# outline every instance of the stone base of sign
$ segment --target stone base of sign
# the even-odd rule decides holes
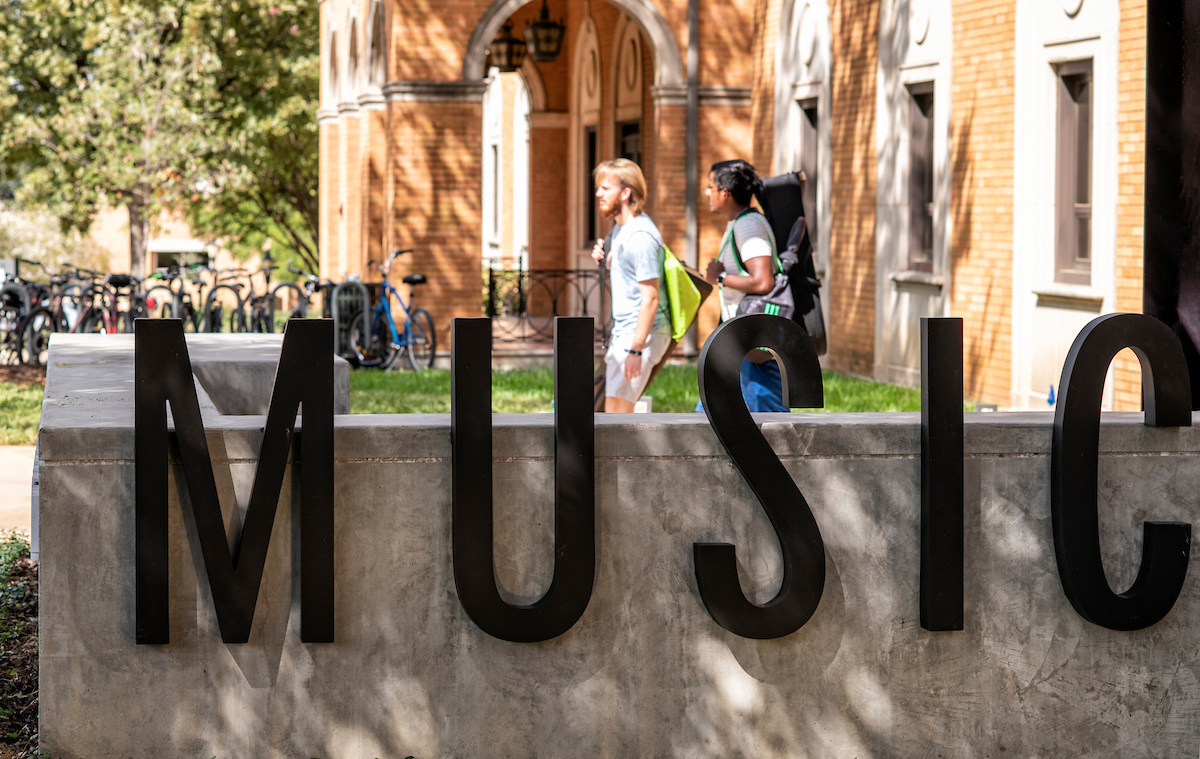
[[[515,644],[489,637],[468,619],[457,601],[451,559],[449,415],[343,416],[336,419],[336,643],[300,642],[295,477],[286,479],[250,643],[222,644],[178,465],[170,510],[171,644],[144,647],[134,644],[132,344],[118,341],[54,341],[41,434],[41,741],[52,757],[321,757],[331,759],[463,757],[874,757],[1193,756],[1200,745],[1200,580],[1193,569],[1173,612],[1147,631],[1115,632],[1085,622],[1062,595],[1053,548],[1049,501],[1051,416],[1044,413],[966,415],[966,621],[962,632],[927,632],[918,625],[920,431],[918,414],[766,414],[755,417],[813,508],[827,551],[827,581],[819,608],[802,630],[778,640],[741,639],[717,626],[700,603],[692,563],[693,542],[735,543],[743,589],[758,603],[777,592],[781,559],[773,529],[701,414],[597,416],[598,568],[591,605],[571,631],[544,644]],[[1195,522],[1200,491],[1200,428],[1145,428],[1139,414],[1107,414],[1101,431],[1100,495],[1103,554],[1112,586],[1127,589],[1139,564],[1143,520]],[[552,415],[495,416],[495,574],[509,601],[531,601],[545,591],[553,570]],[[217,480],[231,524],[249,496],[263,418],[205,414]],[[202,381],[218,409],[222,391]]]

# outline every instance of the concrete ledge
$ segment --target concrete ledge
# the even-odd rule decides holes
[[[691,559],[694,542],[734,543],[742,589],[757,604],[775,596],[782,559],[772,526],[700,414],[597,416],[598,557],[595,590],[583,618],[564,636],[538,644],[505,643],[478,630],[459,605],[452,573],[449,415],[338,416],[335,435],[335,525],[336,643],[300,642],[295,472],[288,468],[249,644],[221,643],[180,465],[172,466],[169,522],[172,643],[158,647],[134,644],[132,391],[106,385],[131,373],[114,342],[70,355],[54,344],[41,441],[41,737],[46,754],[68,758],[192,756],[451,757],[957,757],[1192,756],[1200,742],[1200,673],[1193,664],[1200,642],[1200,582],[1193,567],[1173,612],[1146,631],[1116,632],[1084,622],[1063,596],[1054,556],[1049,499],[1050,414],[969,414],[966,429],[966,630],[931,633],[919,628],[920,434],[917,414],[783,414],[758,416],[761,428],[813,509],[826,549],[827,581],[817,613],[800,631],[779,640],[746,640],[717,627],[700,602]],[[1104,415],[1099,486],[1102,554],[1112,587],[1128,588],[1141,558],[1141,526],[1145,520],[1194,522],[1200,495],[1200,428],[1150,429],[1137,413]],[[494,573],[506,599],[528,602],[546,591],[554,572],[552,415],[496,415],[494,419]],[[262,417],[209,415],[205,419],[227,524],[239,524],[254,476]]]

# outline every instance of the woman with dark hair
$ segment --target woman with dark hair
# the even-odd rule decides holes
[[[717,258],[708,262],[705,278],[719,287],[723,321],[737,315],[738,307],[745,295],[768,293],[773,287],[776,273],[780,271],[776,244],[771,227],[764,215],[749,205],[762,184],[753,166],[741,159],[717,162],[711,167],[705,192],[708,197],[710,211],[724,216],[728,222]],[[757,349],[741,362],[741,383],[742,393],[750,411],[788,411],[783,403],[780,371],[771,354]]]

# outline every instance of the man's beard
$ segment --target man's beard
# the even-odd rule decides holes
[[[617,204],[607,205],[603,199],[597,199],[598,209],[602,218],[609,220],[615,218],[618,209]]]

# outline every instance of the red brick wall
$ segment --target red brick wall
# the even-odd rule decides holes
[[[666,243],[676,255],[682,257],[686,249],[685,209],[686,185],[686,109],[682,106],[660,106],[653,108],[655,151],[652,172],[647,176],[651,200],[650,205],[652,216]]]
[[[1118,96],[1118,179],[1116,277],[1116,311],[1142,313],[1144,222],[1145,101],[1146,59],[1146,0],[1122,0],[1120,8]],[[1114,361],[1114,410],[1141,410],[1141,367],[1132,352],[1125,349]]]
[[[954,70],[950,144],[952,167],[951,212],[954,226],[951,253],[952,283],[952,315],[964,318],[964,391],[967,397],[1003,405],[1010,404],[1012,337],[1013,180],[1012,176],[1014,91],[1015,7],[1013,0],[957,0],[954,4]]]
[[[378,269],[367,265],[372,261],[376,267],[384,261],[391,251],[387,243],[387,184],[386,180],[387,160],[387,129],[386,110],[364,111],[360,116],[361,125],[365,132],[364,180],[365,192],[361,201],[364,207],[363,239],[361,244],[360,271],[365,275],[374,273],[378,279]]]
[[[319,229],[318,233],[321,275],[327,277],[332,270],[330,255],[335,248],[338,211],[338,189],[340,185],[339,171],[340,165],[337,154],[338,136],[338,126],[335,122],[319,126]]]
[[[875,146],[878,43],[878,3],[871,0],[837,0],[831,4],[831,95],[832,99],[831,148],[830,271],[826,285],[829,299],[829,345],[828,364],[835,369],[865,375],[873,373],[875,320],[875,231],[876,175]]]
[[[773,167],[775,134],[774,127],[775,103],[774,99],[776,46],[783,0],[758,0],[755,6],[754,63],[753,81],[751,85],[753,102],[751,112],[753,146],[751,151],[754,164],[763,176],[777,174],[781,167]]]
[[[361,157],[362,142],[360,134],[361,122],[359,117],[340,118],[339,128],[342,187],[340,202],[342,213],[338,238],[340,258],[337,273],[339,277],[347,273],[360,271],[363,215],[362,210],[362,196],[364,192]]]
[[[728,2],[707,2],[700,0],[699,12],[700,34],[700,81],[704,85],[749,86],[753,79],[755,67],[754,47],[759,0],[735,0]],[[686,2],[683,2],[684,24],[680,30],[681,44],[680,50],[686,64]]]
[[[467,44],[476,26],[490,5],[490,0],[396,0],[392,5],[392,31],[391,58],[393,62],[393,78],[399,80],[428,80],[443,81],[460,79]],[[520,34],[522,27],[514,27],[514,32]]]
[[[531,129],[531,143],[530,152],[533,157],[530,175],[530,268],[537,269],[567,267],[568,231],[567,197],[568,133],[566,129],[536,129]]]
[[[415,302],[431,311],[444,348],[448,346],[450,317],[481,315],[481,200],[480,196],[482,120],[481,105],[473,103],[393,103],[389,105],[391,127],[389,153],[394,198],[391,216],[391,238],[395,247],[416,249],[406,270],[403,266],[391,279],[397,280],[409,270],[425,273],[430,283],[418,289]]]

